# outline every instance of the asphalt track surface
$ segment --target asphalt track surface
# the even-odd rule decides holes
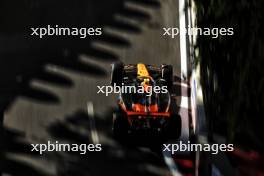
[[[163,36],[163,27],[179,27],[178,6],[178,1],[172,0],[153,1],[143,0],[105,0],[101,2],[91,0],[87,1],[80,1],[77,5],[70,1],[45,2],[40,1],[32,2],[28,5],[23,0],[13,8],[12,4],[7,1],[4,2],[0,14],[4,19],[0,25],[5,27],[0,30],[0,52],[1,82],[5,83],[1,87],[1,111],[4,115],[1,144],[2,149],[0,166],[3,175],[35,176],[50,175],[66,176],[85,175],[96,176],[113,175],[118,176],[171,175],[171,171],[166,164],[162,155],[151,147],[137,147],[133,145],[127,145],[113,139],[111,131],[112,113],[116,106],[116,95],[111,95],[107,97],[103,94],[97,94],[97,85],[109,85],[110,77],[110,64],[115,61],[120,60],[127,64],[142,62],[146,64],[160,65],[164,63],[173,65],[175,78],[180,77],[181,63],[180,55],[179,36],[173,39]],[[37,26],[46,24],[55,24],[81,26],[103,27],[104,31],[102,37],[92,37],[87,39],[55,38],[48,38],[42,40],[29,36],[29,25]],[[85,155],[80,155],[76,153],[48,152],[41,156],[36,153],[30,151],[30,143],[47,143],[48,140],[54,141],[58,140],[65,143],[101,143],[103,150],[99,152],[89,152]]]

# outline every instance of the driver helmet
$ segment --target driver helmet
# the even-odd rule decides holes
[[[150,83],[150,79],[148,78],[144,78],[142,82],[141,81],[141,86],[143,86],[144,90],[144,91],[148,92],[149,90]]]

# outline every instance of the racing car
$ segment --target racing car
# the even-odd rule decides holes
[[[118,95],[118,110],[113,113],[113,127],[112,125],[113,135],[117,138],[125,137],[129,134],[141,131],[152,131],[160,133],[170,137],[176,137],[180,131],[180,127],[179,116],[173,108],[171,94],[173,83],[173,67],[170,65],[163,64],[159,66],[147,65],[142,63],[125,65],[121,62],[112,63],[111,84],[113,87],[120,86],[122,89]],[[128,87],[130,91],[123,91]]]

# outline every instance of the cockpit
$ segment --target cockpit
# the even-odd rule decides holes
[[[134,86],[134,88],[132,92],[128,92],[124,93],[121,94],[121,98],[125,105],[127,110],[131,111],[142,112],[167,112],[170,105],[170,97],[169,92],[164,93],[160,91],[160,88],[157,88],[162,86],[163,85],[158,82],[158,83],[151,78],[153,77],[148,76],[144,76],[135,78],[136,80],[131,81],[131,82],[130,86]]]

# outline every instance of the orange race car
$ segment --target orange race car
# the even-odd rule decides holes
[[[164,64],[158,67],[142,64],[143,63],[125,65],[120,62],[112,64],[111,84],[116,90],[117,86],[119,91],[118,106],[118,110],[113,115],[113,133],[115,137],[124,137],[131,133],[146,131],[154,131],[171,137],[180,134],[176,134],[180,129],[179,117],[177,113],[174,112],[172,104],[171,92],[173,84],[173,69],[171,65],[166,65]]]

